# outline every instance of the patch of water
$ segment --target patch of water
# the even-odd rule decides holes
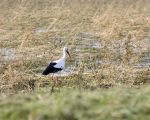
[[[140,68],[150,68],[150,63],[140,63],[138,64],[137,64],[133,67]]]
[[[8,62],[16,59],[15,50],[11,48],[1,48],[0,51],[0,68]]]
[[[101,44],[97,42],[93,43],[90,45],[92,49],[93,48],[99,49],[102,48]]]
[[[42,28],[36,28],[34,31],[34,33],[41,33],[52,32],[56,32],[61,30],[58,29],[54,29]]]
[[[41,28],[37,28],[35,31],[35,33],[43,33],[47,32],[47,29]]]
[[[8,48],[1,48],[0,51],[0,68],[4,66],[2,65],[4,65],[8,62],[14,60],[16,58],[15,51],[14,49]]]
[[[150,67],[150,52],[144,52],[142,57],[140,59],[139,63],[134,66],[140,68],[146,67]]]
[[[0,49],[0,54],[2,59],[6,61],[14,60],[16,58],[15,51],[14,49],[10,48],[4,48]]]
[[[69,76],[75,73],[74,67],[72,66],[66,68],[60,72],[55,73],[55,76]]]

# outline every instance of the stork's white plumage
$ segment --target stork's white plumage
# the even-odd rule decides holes
[[[50,73],[55,73],[64,69],[65,65],[66,58],[66,54],[68,54],[70,58],[70,55],[67,47],[64,47],[63,50],[63,56],[58,60],[53,61],[49,63],[49,64],[43,72],[42,74],[44,75],[48,75]]]

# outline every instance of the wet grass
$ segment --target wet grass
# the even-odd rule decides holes
[[[51,119],[56,120],[60,119],[64,120],[91,119],[124,119],[147,119],[149,116],[149,99],[150,63],[150,31],[149,0],[137,0],[136,2],[125,0],[118,1],[114,0],[104,1],[106,0],[92,0],[94,1],[78,0],[71,1],[65,0],[53,0],[49,1],[45,0],[42,1],[38,0],[26,0],[22,1],[14,0],[3,0],[0,4],[0,70],[0,119],[5,120],[28,120],[46,120]],[[47,65],[50,60],[54,60],[60,57],[62,49],[67,44],[72,56],[71,60],[67,59],[66,69],[71,73],[67,74],[64,72],[64,76],[58,77],[62,82],[56,85],[55,85],[50,76],[42,76],[41,72]],[[52,91],[52,86],[55,89]]]

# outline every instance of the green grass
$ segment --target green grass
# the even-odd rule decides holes
[[[6,97],[1,98],[0,103],[0,118],[3,120],[40,120],[96,120],[117,120],[115,119],[124,120],[138,120],[136,119],[144,120],[149,118],[150,106],[150,90],[149,86],[146,86],[138,88],[129,88],[126,86],[122,87],[106,89],[98,89],[93,91],[87,90],[83,90],[67,88],[61,88],[59,92],[52,94],[46,89],[29,93],[19,93],[15,95],[9,95]]]

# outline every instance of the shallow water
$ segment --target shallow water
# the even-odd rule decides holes
[[[5,60],[6,61],[14,60],[16,57],[15,53],[15,49],[9,48],[1,48],[0,51],[1,58]]]
[[[43,33],[47,32],[47,29],[41,28],[37,28],[35,31],[35,33]]]
[[[74,66],[71,66],[67,67],[63,70],[60,72],[55,73],[55,76],[68,76],[76,73],[73,67]]]
[[[7,63],[12,61],[16,59],[15,49],[9,48],[1,48],[0,51],[0,67],[1,67]]]
[[[145,67],[150,68],[150,52],[144,52],[139,61],[139,63],[134,66],[140,68],[141,68]]]

